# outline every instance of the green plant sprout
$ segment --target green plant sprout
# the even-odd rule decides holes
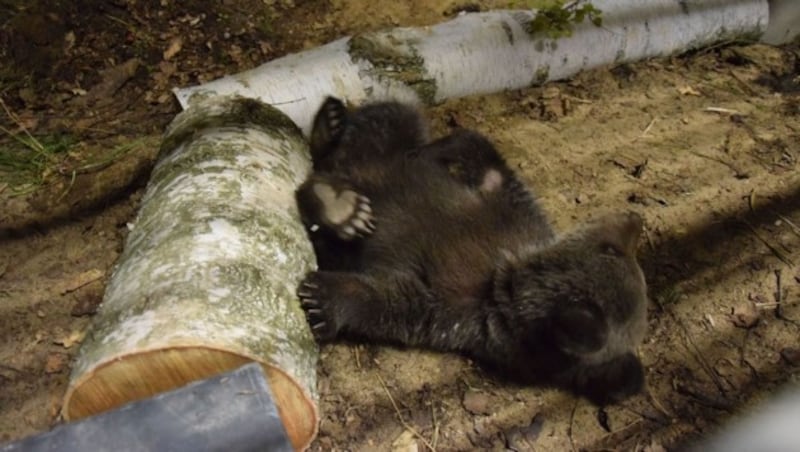
[[[547,1],[547,2],[527,0],[511,1],[510,6],[514,8],[528,8],[537,10],[536,15],[527,25],[527,31],[531,34],[544,34],[551,38],[555,38],[571,36],[575,26],[587,19],[593,24],[598,27],[602,25],[602,11],[598,9],[592,4],[579,1],[573,1],[566,3],[560,0]]]

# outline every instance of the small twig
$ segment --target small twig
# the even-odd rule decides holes
[[[410,432],[421,441],[431,452],[435,452],[435,449],[432,444],[425,439],[420,433],[409,424],[405,421],[397,404],[391,394],[384,380],[380,375],[376,374],[376,376],[390,401],[395,411],[398,420],[404,428]]]
[[[276,106],[290,104],[303,101],[306,100],[306,97],[302,97],[298,98],[286,101],[278,102],[273,102],[269,104],[272,106]]]
[[[776,215],[783,221],[789,225],[792,230],[796,235],[800,236],[800,227],[799,227],[788,218],[786,216],[779,214]],[[0,190],[1,193],[3,191],[1,190]]]
[[[755,202],[755,191],[753,188],[748,195],[747,199],[748,201],[748,206],[751,213],[754,212],[755,208],[754,206]]]
[[[760,241],[780,260],[786,264],[790,266],[795,266],[792,260],[784,255],[781,251],[771,244],[763,237],[759,234],[757,230],[751,224],[745,220],[740,220],[748,227],[756,238]]]
[[[646,127],[642,132],[640,136],[641,137],[643,137],[650,131],[657,119],[657,117],[653,117],[652,119]]]
[[[710,160],[722,164],[730,169],[734,172],[734,176],[738,178],[746,178],[748,174],[741,171],[735,166],[733,164],[722,159],[711,156],[706,155],[696,151],[690,150],[689,152],[695,156]]]
[[[81,166],[71,172],[81,174],[86,174],[99,171],[111,166],[115,160],[109,159],[104,161],[92,163]]]
[[[630,413],[639,417],[643,421],[653,423],[658,425],[664,427],[668,426],[672,424],[672,418],[664,413],[659,412],[658,414],[645,413],[625,405],[621,405],[621,408]],[[654,408],[656,407],[651,404]]]
[[[647,137],[647,135],[653,126],[657,119],[657,117],[653,117],[646,127],[643,130],[639,136],[634,138],[633,141],[634,142]]]
[[[76,179],[76,171],[72,171],[72,176],[69,184],[67,187],[63,192],[55,201],[56,205],[58,203],[69,193],[73,186]]]
[[[573,435],[573,428],[575,415],[579,402],[576,398],[570,417],[570,421],[567,433],[568,433],[568,437],[571,449],[572,452],[577,452],[574,444]]]
[[[666,409],[660,401],[653,393],[652,389],[649,384],[646,384],[646,394],[649,401],[652,406],[659,412],[666,417],[670,421],[675,418],[675,415],[670,411]],[[647,418],[640,413],[636,413],[641,416]],[[634,411],[628,407],[625,407],[629,410]]]
[[[635,429],[636,426],[643,423],[647,419],[641,417],[635,420],[619,429],[612,431],[607,432],[597,441],[602,441],[612,436],[619,436],[620,433]],[[633,434],[629,434],[622,438],[614,438],[620,441],[629,438]]]
[[[726,399],[722,399],[718,397],[713,397],[699,392],[683,384],[678,383],[675,388],[677,393],[690,397],[703,406],[716,409],[727,412],[731,412],[732,408],[732,403]]]
[[[729,73],[735,80],[739,82],[747,93],[751,96],[758,97],[759,93],[752,88],[749,83],[744,80],[739,76],[732,70],[730,70]]]
[[[724,114],[733,115],[737,115],[742,116],[742,113],[736,110],[728,109],[729,108],[715,107],[708,107],[703,110],[704,112]]]
[[[358,344],[353,348],[354,352],[354,355],[356,363],[357,369],[361,370],[362,368],[360,357],[360,353]]]
[[[738,38],[736,39],[727,39],[706,47],[704,47],[696,52],[694,55],[704,55],[723,47],[726,47],[735,44],[750,44],[754,42],[750,39]]]
[[[701,368],[707,373],[721,394],[725,394],[725,389],[718,375],[706,360],[704,355],[693,341],[691,336],[687,328],[679,317],[678,317],[671,311],[669,311],[670,315],[676,323],[681,329],[683,334],[682,337],[687,345],[686,346],[689,351],[699,363]]]
[[[774,272],[776,280],[776,291],[775,295],[776,305],[776,314],[780,318],[782,315],[782,296],[781,273],[782,273],[781,269],[775,269]]]
[[[776,290],[775,297],[776,301],[775,312],[776,318],[793,324],[798,326],[798,322],[785,316],[783,310],[784,306],[782,292],[783,292],[781,280],[781,269],[775,269],[774,272],[776,279]]]
[[[438,443],[440,427],[438,420],[436,416],[436,411],[435,406],[431,403],[432,421],[434,429],[432,435],[432,441],[431,439],[432,447],[435,449]]]

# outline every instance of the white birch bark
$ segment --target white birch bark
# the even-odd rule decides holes
[[[587,22],[577,25],[572,36],[554,39],[542,34],[529,34],[528,25],[535,16],[535,11],[496,11],[463,15],[432,27],[398,28],[344,38],[314,49],[273,60],[254,69],[197,86],[174,90],[183,107],[201,98],[232,93],[261,100],[283,111],[308,134],[313,115],[327,94],[358,103],[370,99],[392,98],[431,105],[450,98],[521,88],[571,76],[580,71],[604,65],[675,53],[734,38],[758,38],[768,25],[768,0],[592,0],[592,4],[602,11],[603,23],[599,28]]]
[[[206,103],[197,103],[176,117],[168,130],[136,220],[106,290],[103,302],[75,363],[63,410],[66,419],[80,418],[231,369],[251,360],[262,363],[286,429],[295,448],[306,448],[317,432],[316,366],[318,351],[294,292],[299,279],[315,265],[313,251],[298,216],[292,191],[305,179],[311,166],[307,146],[298,128],[278,110],[251,99],[216,98]]]
[[[800,1],[794,0],[769,0],[769,21],[768,26],[761,40],[768,44],[779,45],[789,42],[796,38],[800,33]]]

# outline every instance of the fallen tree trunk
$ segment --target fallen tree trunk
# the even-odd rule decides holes
[[[107,288],[100,310],[76,360],[62,410],[66,419],[78,419],[227,371],[250,361],[260,362],[267,376],[285,428],[295,448],[305,448],[316,434],[318,415],[316,405],[316,364],[318,351],[294,292],[298,280],[314,266],[314,255],[296,212],[293,192],[310,170],[308,151],[299,129],[282,113],[255,100],[218,98],[196,105],[177,116],[168,129],[137,218]]]
[[[762,37],[762,41],[768,44],[778,45],[792,41],[800,34],[800,3],[796,0],[769,0],[769,24]]]
[[[535,11],[496,11],[463,15],[436,26],[420,28],[399,28],[340,39],[318,48],[276,59],[249,71],[219,79],[203,85],[174,90],[183,107],[206,97],[233,93],[261,100],[283,111],[307,133],[310,129],[313,114],[328,94],[357,103],[370,99],[390,98],[431,105],[452,98],[521,88],[571,76],[580,71],[607,64],[626,62],[684,51],[731,39],[757,39],[767,26],[769,10],[767,0],[716,0],[694,1],[657,0],[592,0],[592,4],[602,11],[602,27],[585,22],[576,26],[571,36],[551,39],[545,30],[534,30]]]

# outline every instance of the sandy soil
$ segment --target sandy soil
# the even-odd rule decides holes
[[[474,128],[488,135],[539,196],[560,231],[608,211],[631,209],[646,217],[646,233],[640,249],[651,297],[650,329],[640,353],[647,368],[647,393],[600,413],[589,404],[556,391],[512,386],[495,380],[459,356],[347,343],[323,347],[319,366],[322,420],[314,450],[475,450],[672,450],[714,429],[725,420],[797,378],[800,361],[800,174],[800,68],[797,45],[783,48],[732,43],[688,55],[600,69],[543,87],[448,102],[427,111],[440,135],[454,124]],[[0,442],[18,439],[56,424],[71,361],[102,295],[104,285],[134,215],[160,132],[178,110],[168,88],[207,80],[350,33],[384,26],[434,24],[457,10],[458,2],[416,0],[375,10],[365,1],[264,1],[221,2],[209,10],[206,2],[71,2],[42,9],[37,2],[0,1],[0,33],[0,96],[17,121],[4,116],[0,124],[13,131],[22,123],[36,135],[67,133],[78,142],[33,194],[19,195],[9,173],[0,173]],[[112,162],[88,166],[127,139],[138,145]],[[3,133],[0,147],[11,142]]]

